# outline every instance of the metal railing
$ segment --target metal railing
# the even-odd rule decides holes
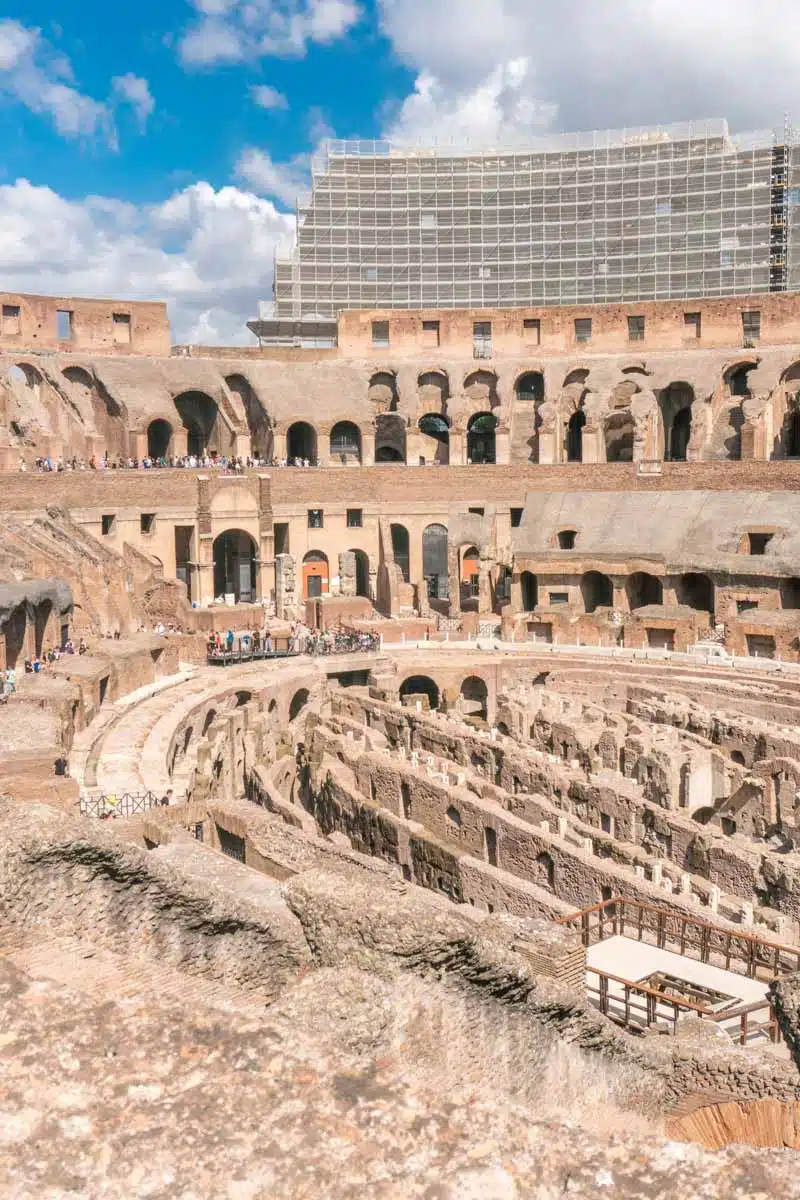
[[[618,935],[648,943],[662,949],[671,949],[683,956],[710,963],[713,955],[726,970],[744,968],[740,972],[753,979],[771,980],[800,970],[800,948],[785,945],[745,932],[739,933],[677,911],[622,897],[616,897],[560,919],[559,923],[569,925],[580,930],[583,944],[587,948],[607,937]]]
[[[80,815],[101,819],[132,816],[142,814],[159,805],[159,800],[155,793],[149,790],[142,792],[105,793],[97,795],[81,795],[79,802]]]

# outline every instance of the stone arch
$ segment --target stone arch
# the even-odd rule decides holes
[[[657,577],[647,572],[635,572],[626,579],[626,591],[629,607],[631,611],[651,605],[661,605],[663,601],[663,588],[661,580]]]
[[[207,454],[229,454],[232,448],[232,436],[221,420],[217,402],[206,393],[198,390],[189,390],[176,396],[173,401],[187,435],[187,454],[201,458]]]
[[[422,457],[427,461],[432,461],[441,465],[447,465],[449,461],[449,453],[450,423],[448,417],[439,413],[427,413],[419,419],[418,426],[423,439],[422,448],[425,452]]]
[[[473,464],[494,464],[496,460],[496,431],[498,423],[497,419],[492,412],[483,411],[474,414],[469,420],[467,427],[467,461]]]
[[[486,721],[488,717],[488,687],[485,680],[476,675],[470,675],[463,680],[460,689],[460,693],[462,700],[462,710],[466,715]]]
[[[748,358],[739,360],[727,365],[723,372],[723,383],[728,397],[749,398],[751,394],[749,380],[749,375],[758,365],[758,358]]]
[[[392,550],[395,563],[400,569],[403,579],[407,584],[410,580],[410,541],[407,527],[398,523],[391,523],[390,530]]]
[[[519,403],[538,405],[545,400],[545,382],[543,373],[539,371],[528,371],[519,376],[515,382],[514,387],[516,398]]]
[[[575,411],[570,415],[567,423],[566,436],[566,456],[568,462],[582,462],[583,450],[583,431],[586,424],[586,415],[584,409],[584,400],[582,396]]]
[[[347,420],[342,420],[333,425],[330,432],[329,449],[331,460],[336,460],[345,465],[350,462],[361,462],[361,431],[355,423]]]
[[[609,415],[606,419],[604,429],[607,462],[612,463],[632,462],[633,458],[635,427],[634,418],[629,409],[623,409]]]
[[[232,529],[219,534],[213,542],[214,596],[233,594],[237,603],[255,603],[257,596],[257,548],[255,540],[251,535],[240,529]]]
[[[378,413],[375,422],[376,433],[375,438],[375,463],[406,463],[406,423],[404,418],[395,412]]]
[[[315,598],[327,593],[329,589],[329,564],[327,555],[322,550],[311,550],[304,555],[302,572],[303,578],[303,598]]]
[[[204,720],[202,730],[201,737],[206,737],[210,728],[217,716],[217,711],[212,708],[207,711]]]
[[[437,523],[432,523],[423,530],[423,574],[427,584],[429,600],[447,599],[449,590],[448,545],[448,532],[446,527]]]
[[[568,373],[564,380],[563,387],[565,388],[571,385],[578,384],[585,386],[589,377],[590,371],[586,368],[575,368]]]
[[[245,413],[251,442],[251,449],[254,456],[268,461],[272,459],[274,451],[274,443],[272,425],[269,416],[256,391],[250,382],[243,374],[235,373],[225,377],[226,384],[230,392],[239,397]]]
[[[500,400],[497,388],[497,377],[494,372],[483,369],[478,369],[469,373],[464,380],[464,394],[473,409],[488,410],[499,406]]]
[[[663,457],[665,461],[685,461],[692,428],[692,406],[695,400],[694,390],[687,382],[672,382],[658,393],[658,402],[663,424],[664,440]]]
[[[126,413],[91,371],[78,365],[69,365],[62,370],[62,374],[71,386],[73,395],[77,395],[84,410],[92,412],[95,429],[105,444],[105,451],[113,455],[121,455],[127,453]]]
[[[522,571],[520,577],[522,610],[526,612],[532,612],[538,605],[538,580],[535,574],[529,571]]]
[[[713,616],[715,611],[714,584],[710,577],[703,573],[689,572],[682,574],[678,582],[677,593],[679,603],[700,611],[706,611]]]
[[[310,695],[308,688],[300,688],[294,694],[290,703],[289,710],[289,722],[294,721],[299,715],[308,703]]]
[[[417,386],[420,406],[423,412],[435,413],[446,417],[448,402],[450,397],[449,376],[444,370],[435,369],[423,373],[418,376]]]
[[[147,453],[149,458],[156,460],[167,458],[171,453],[173,438],[173,428],[169,421],[162,418],[156,418],[147,426]]]
[[[414,675],[406,678],[401,684],[399,690],[399,695],[401,702],[405,696],[427,696],[430,710],[438,710],[440,694],[438,686],[430,676],[422,675]]]
[[[317,434],[315,428],[304,420],[293,423],[287,430],[287,457],[290,463],[294,460],[307,460],[312,463],[317,462]]]
[[[397,384],[397,378],[394,372],[386,371],[378,371],[371,375],[368,386],[368,398],[375,408],[376,413],[396,413],[399,399]]]
[[[606,575],[596,571],[588,571],[581,578],[581,592],[586,613],[592,613],[599,607],[613,607],[613,584],[610,578]]]

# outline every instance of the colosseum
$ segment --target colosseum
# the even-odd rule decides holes
[[[800,583],[800,295],[780,290],[737,296],[530,307],[344,309],[287,343],[268,312],[251,322],[252,347],[173,346],[164,304],[3,294],[0,334],[0,582],[2,945],[4,1096],[2,1187],[5,1196],[460,1197],[800,1195],[792,1151],[800,1148]]]

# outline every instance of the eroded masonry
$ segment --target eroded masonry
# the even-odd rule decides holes
[[[342,312],[332,347],[172,348],[162,306],[5,295],[0,340],[0,654],[5,686],[0,713],[0,978],[11,1133],[0,1171],[4,1194],[513,1197],[559,1194],[800,1195],[794,1157],[800,1108],[800,467],[800,299],[788,293],[574,309]]]

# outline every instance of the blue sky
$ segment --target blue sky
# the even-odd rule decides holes
[[[789,108],[800,118],[800,6],[791,0],[560,0],[346,0],[128,0],[116,22],[106,0],[4,0],[0,13],[0,290],[167,299],[176,340],[235,342],[250,340],[244,322],[270,293],[274,246],[292,237],[294,196],[307,182],[308,156],[325,135],[447,140],[492,145],[509,135],[727,116],[735,130],[775,125]]]

